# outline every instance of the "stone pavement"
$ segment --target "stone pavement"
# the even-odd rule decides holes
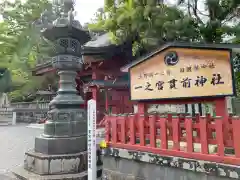
[[[42,130],[38,128],[34,129],[35,128],[26,128],[27,124],[18,124],[20,125],[10,126],[0,126],[0,180],[9,180],[14,178],[9,177],[9,173],[10,171],[18,166],[23,165],[24,159],[24,154],[28,149],[32,149],[34,146],[34,140],[35,136],[37,136],[41,134]]]
[[[24,156],[25,152],[34,147],[34,141],[36,136],[40,135],[43,131],[43,124],[18,124],[14,126],[11,125],[7,126],[0,126],[0,180],[14,180],[16,179],[10,172],[18,166],[22,166],[24,161]],[[104,129],[97,129],[97,134],[104,132]],[[98,143],[104,138],[97,138],[97,143]]]

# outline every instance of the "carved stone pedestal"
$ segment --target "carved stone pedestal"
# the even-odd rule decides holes
[[[27,180],[34,179],[34,180],[51,179],[68,179],[85,180],[87,177],[87,152],[83,152],[79,153],[62,155],[48,155],[40,153],[37,153],[33,151],[25,152],[24,168],[19,169],[14,172],[14,173],[18,178]]]
[[[50,175],[76,173],[81,173],[87,170],[87,152],[83,152],[74,154],[58,155],[46,155],[41,153],[37,153],[33,151],[25,152],[24,169],[41,175]]]
[[[86,136],[71,137],[61,138],[46,138],[41,136],[35,138],[35,152],[37,153],[41,153],[50,155],[63,154],[72,154],[86,151],[87,141],[87,140]]]

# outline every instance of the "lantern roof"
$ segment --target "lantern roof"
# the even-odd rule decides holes
[[[90,40],[90,37],[89,32],[83,29],[79,21],[74,19],[74,1],[72,0],[54,0],[53,3],[53,9],[57,12],[59,8],[61,11],[57,13],[60,14],[57,18],[50,23],[49,22],[47,18],[44,18],[44,13],[48,13],[47,11],[45,12],[41,15],[42,23],[46,25],[42,30],[42,35],[47,39],[51,41],[55,41],[55,40],[63,37],[67,37],[71,38],[76,39],[81,43],[79,44],[83,44]]]

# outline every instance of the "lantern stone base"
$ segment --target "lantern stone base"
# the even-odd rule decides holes
[[[72,174],[54,175],[39,175],[28,171],[23,168],[18,168],[14,173],[16,177],[20,180],[64,180],[87,180],[87,171],[80,173],[76,174]]]
[[[87,153],[86,151],[84,152],[72,154],[52,155],[48,155],[40,153],[34,151],[30,151],[25,153],[24,167],[19,169],[17,169],[13,172],[19,179],[28,180],[34,179],[35,180],[44,180],[42,179],[49,180],[53,179],[57,180],[64,179],[85,180],[87,177]]]
[[[58,138],[46,138],[42,136],[35,138],[35,152],[52,155],[59,154],[72,154],[85,151],[87,148],[87,137],[85,136],[74,137]]]

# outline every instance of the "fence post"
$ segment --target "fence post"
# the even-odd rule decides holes
[[[122,118],[121,121],[121,143],[125,144],[126,142],[126,121],[128,116],[125,114],[124,114],[120,117]]]
[[[175,150],[179,151],[180,149],[180,141],[179,143],[180,135],[179,137],[180,132],[180,128],[179,124],[180,126],[180,120],[179,122],[180,117],[179,116],[175,116],[171,118],[172,122],[172,126],[173,142],[173,150]]]
[[[165,115],[164,117],[160,118],[160,130],[161,144],[161,148],[164,149],[168,149],[168,144],[167,131],[167,127],[166,123],[168,122],[166,122],[167,120]]]
[[[12,113],[12,125],[16,125],[17,113],[18,112],[14,111]]]
[[[222,118],[223,117],[217,116],[213,119],[215,119],[216,131],[216,136],[217,146],[218,144],[217,152],[219,156],[224,156],[224,142],[223,127],[223,122],[224,122]]]
[[[206,116],[201,116],[200,119],[200,135],[201,149],[201,153],[206,154],[208,154],[208,146],[207,131],[208,133],[207,128],[207,120]]]
[[[146,118],[144,114],[140,114],[139,119],[139,132],[140,146],[145,146],[145,120]]]
[[[107,115],[105,117],[105,139],[108,144],[110,141],[110,130],[111,116]]]
[[[233,141],[235,153],[235,155],[238,159],[240,156],[240,140],[239,142],[240,132],[239,128],[240,126],[240,118],[238,116],[234,116],[233,118],[232,116],[232,123],[233,137]]]
[[[114,144],[117,143],[118,139],[118,135],[117,122],[118,115],[114,116],[111,118],[111,127],[112,125],[111,132],[112,138],[111,142]]]
[[[150,115],[149,118],[149,129],[150,133],[149,131],[150,137],[150,146],[155,148],[156,146],[156,124],[157,116],[155,115]]]
[[[187,152],[193,153],[192,152],[194,151],[193,144],[193,132],[192,123],[193,125],[192,118],[189,116],[188,115],[185,119],[186,136],[187,148]]]
[[[137,115],[131,115],[130,118],[130,134],[129,132],[130,138],[130,143],[131,145],[135,145],[136,143],[136,129],[135,125],[137,121]]]

